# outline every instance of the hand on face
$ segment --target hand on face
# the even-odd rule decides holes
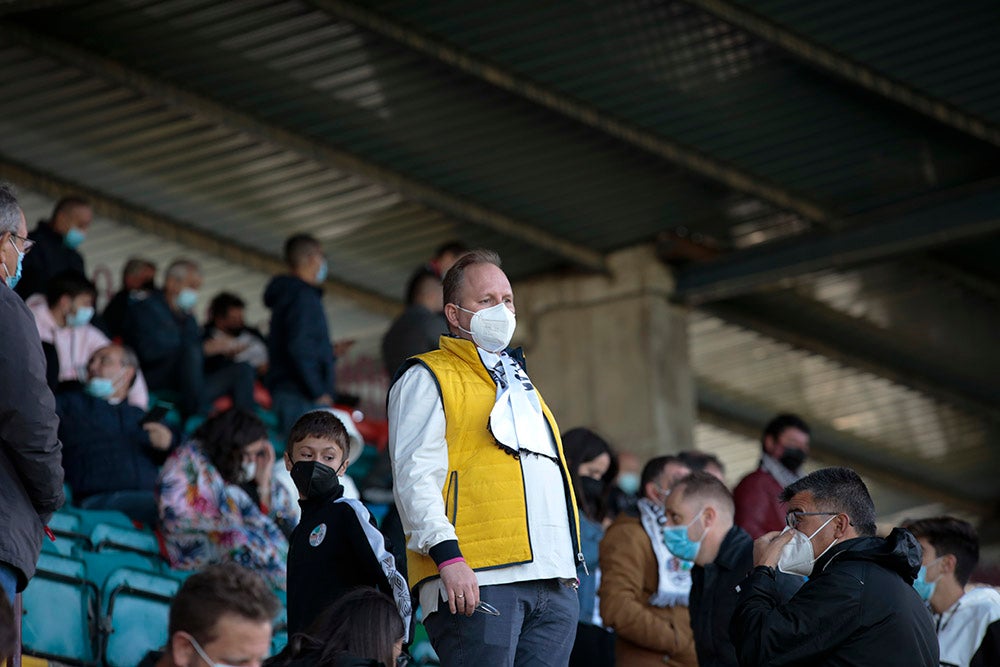
[[[793,535],[792,531],[773,531],[763,535],[754,542],[754,566],[764,566],[776,568],[783,548],[787,544],[792,540]]]

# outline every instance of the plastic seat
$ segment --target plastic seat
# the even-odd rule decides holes
[[[271,656],[277,655],[279,653],[286,647],[288,640],[287,631],[275,631],[272,636],[271,645]]]
[[[85,579],[86,567],[82,561],[43,552],[40,557],[36,574],[23,593],[22,639],[24,653],[71,665],[94,665],[100,660],[98,637],[100,633],[97,608],[98,600],[97,587]]]
[[[110,573],[103,585],[102,592],[108,631],[103,648],[104,661],[107,667],[132,667],[140,662],[149,651],[163,647],[167,641],[170,602],[180,586],[179,580],[158,573],[125,568],[120,568]]]
[[[49,521],[48,526],[55,537],[55,541],[43,539],[43,549],[50,552],[55,552],[65,556],[72,556],[75,550],[79,548],[90,550],[91,546],[89,535],[83,532],[81,528],[81,519],[77,514],[66,511],[61,511],[53,514]]]
[[[154,573],[161,573],[161,564],[159,560],[131,552],[105,551],[101,552],[79,552],[76,556],[86,564],[86,579],[93,583],[97,589],[101,590],[113,572],[123,568]]]
[[[108,524],[122,527],[123,528],[135,529],[135,525],[129,517],[120,511],[113,510],[86,509],[75,507],[70,508],[63,508],[62,512],[78,517],[79,523],[78,532],[89,536],[95,527],[100,524]]]
[[[133,527],[126,527],[105,523],[95,525],[90,535],[90,540],[95,552],[110,550],[131,552],[153,558],[160,558],[159,543],[155,535],[150,531],[140,530]]]

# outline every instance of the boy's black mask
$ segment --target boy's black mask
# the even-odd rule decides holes
[[[314,498],[323,497],[337,490],[341,485],[336,471],[330,467],[316,461],[298,461],[292,467],[290,475],[296,487],[304,498]]]

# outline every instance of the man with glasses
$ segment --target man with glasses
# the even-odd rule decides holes
[[[740,665],[856,665],[867,664],[888,667],[938,667],[939,652],[931,616],[911,586],[921,566],[921,549],[915,538],[906,530],[894,529],[887,538],[876,537],[875,509],[865,484],[855,472],[846,468],[827,468],[816,471],[785,488],[780,499],[786,503],[786,529],[763,534],[754,544],[754,570],[737,588],[738,600],[730,630]],[[781,603],[776,580],[777,571],[810,577],[788,603]]]
[[[20,276],[24,255],[30,250],[31,242],[26,239],[26,221],[10,185],[0,182],[0,326],[0,340],[3,346],[0,365],[0,587],[12,601],[16,591],[23,590],[34,571],[41,547],[44,525],[51,514],[63,504],[63,471],[61,465],[61,446],[57,436],[58,423],[53,396],[46,382],[45,360],[33,316],[22,300],[12,291]]]
[[[169,617],[168,641],[164,652],[150,652],[138,667],[259,667],[269,655],[273,621],[280,608],[279,601],[262,578],[254,572],[232,563],[211,566],[187,579],[172,602]]]
[[[31,242],[36,244],[35,250],[24,262],[24,276],[15,290],[25,300],[33,294],[45,292],[50,280],[57,275],[69,271],[85,274],[84,259],[77,249],[85,238],[93,217],[92,208],[86,200],[75,196],[63,197],[55,206],[50,221],[40,221],[30,235]]]

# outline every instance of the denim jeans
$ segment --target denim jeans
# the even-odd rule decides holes
[[[469,617],[457,614],[452,615],[445,604],[425,619],[424,623],[434,648],[440,658],[442,667],[477,667],[487,665],[491,667],[555,667],[567,665],[575,638],[579,611],[579,601],[575,590],[557,580],[543,580],[480,587],[480,598],[500,611],[499,618],[478,612]]]
[[[2,588],[11,604],[13,605],[17,590],[17,581],[18,577],[15,569],[5,563],[0,562],[0,588]]]

